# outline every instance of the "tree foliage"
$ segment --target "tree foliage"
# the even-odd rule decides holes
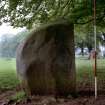
[[[74,22],[76,24],[82,24],[87,23],[93,20],[93,0],[0,0],[0,17],[1,21],[0,22],[10,22],[12,26],[16,27],[20,27],[27,26],[25,27],[30,28],[33,26],[37,23],[38,24],[42,23],[46,23],[50,21],[52,21],[66,19],[66,20]],[[103,25],[105,22],[105,1],[101,0],[95,0],[97,1],[96,3],[97,11],[96,9],[97,15],[97,17],[96,17],[98,25]]]

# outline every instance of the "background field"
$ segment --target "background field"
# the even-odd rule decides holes
[[[17,78],[16,69],[16,65],[15,58],[10,59],[4,58],[0,58],[0,90],[7,90],[15,88],[16,86],[19,82]]]
[[[7,90],[15,88],[19,83],[19,81],[17,77],[16,69],[16,65],[15,58],[10,59],[4,58],[0,58],[0,90]],[[84,86],[89,88],[91,85],[91,87],[94,86],[94,78],[93,65],[93,61],[91,60],[89,60],[83,57],[76,59],[76,66],[77,82],[77,87],[82,89],[81,87],[85,88],[84,87]],[[105,82],[105,59],[99,59],[98,62],[98,78],[100,85],[98,85],[102,88],[104,88],[104,85],[103,85]]]

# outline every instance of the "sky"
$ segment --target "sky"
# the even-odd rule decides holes
[[[22,31],[26,29],[24,28],[14,28],[11,26],[5,23],[3,23],[0,27],[0,37],[5,34],[12,34],[16,35],[17,33]]]

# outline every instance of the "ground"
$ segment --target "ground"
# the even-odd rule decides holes
[[[77,91],[78,93],[76,98],[72,97],[73,96],[69,96],[66,98],[61,98],[55,99],[54,97],[50,96],[30,96],[30,97],[25,94],[20,88],[19,81],[17,77],[16,70],[16,65],[14,57],[13,59],[4,58],[0,59],[0,105],[105,105],[105,70],[104,72],[105,68],[105,64],[104,66],[105,59],[99,59],[98,62],[98,97],[96,101],[94,98],[94,80],[93,65],[93,61],[87,59],[83,57],[81,58],[76,59],[77,77]]]

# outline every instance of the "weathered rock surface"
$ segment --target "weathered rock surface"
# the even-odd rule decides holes
[[[75,90],[75,72],[74,53],[74,34],[73,29],[74,31],[73,24],[69,24],[66,22],[61,22],[63,23],[48,24],[50,25],[43,26],[32,32],[27,39],[26,39],[18,46],[17,53],[16,61],[17,65],[17,72],[23,81],[25,81],[27,84],[26,88],[28,88],[32,95],[33,94],[46,95],[50,94],[61,95],[67,95],[74,92]]]

